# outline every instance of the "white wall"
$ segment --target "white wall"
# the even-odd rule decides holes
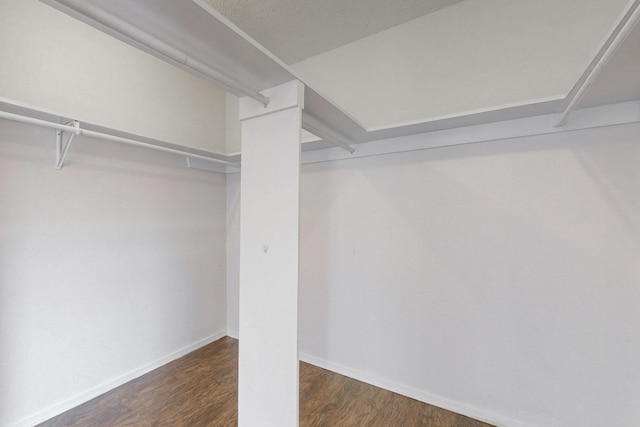
[[[301,193],[300,348],[304,359],[419,398],[504,425],[553,426],[634,426],[640,416],[640,345],[636,325],[640,324],[640,222],[639,124],[302,166]],[[237,194],[238,180],[228,180],[228,193]],[[229,318],[230,328],[238,321]]]
[[[239,335],[239,277],[240,265],[239,261],[240,247],[240,195],[241,173],[233,173],[227,175],[227,220],[226,225],[227,239],[226,243],[227,255],[226,275],[227,309],[227,334],[232,337],[237,339]]]
[[[241,123],[239,119],[239,98],[232,94],[226,92],[225,101],[225,134],[226,152],[228,155],[240,153],[241,149]]]
[[[31,425],[85,400],[224,334],[226,325],[225,260],[225,175],[187,169],[181,157],[76,136],[63,171],[54,170],[54,131],[0,120],[0,425]]]
[[[342,108],[369,130],[391,127],[540,101],[563,98],[571,89],[602,45],[629,0],[474,0],[464,1],[357,41],[299,62],[291,67],[301,80]]]
[[[304,104],[304,87],[299,81],[292,81],[262,92],[271,99],[269,107],[246,97],[240,100],[240,117],[242,121],[242,155],[239,299],[242,303],[239,308],[239,329],[242,339],[238,354],[238,427],[297,427],[299,423],[299,404],[298,312],[300,172],[302,108]]]
[[[90,123],[183,145],[216,152],[225,152],[225,93],[211,84],[103,33],[36,0],[1,0],[0,6],[0,97]]]

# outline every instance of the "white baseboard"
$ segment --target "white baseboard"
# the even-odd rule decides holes
[[[357,370],[337,363],[332,362],[307,354],[301,353],[298,358],[302,361],[319,367],[389,391],[450,411],[484,422],[500,427],[533,427],[533,426],[484,410],[462,403],[441,397],[430,393],[397,383],[393,381],[363,372]]]
[[[237,340],[239,339],[239,335],[238,331],[234,330],[227,329],[227,336],[228,336]]]
[[[336,363],[325,360],[305,353],[300,353],[299,360],[383,389],[463,415],[501,427],[533,427],[533,426],[493,413],[407,386]],[[226,336],[238,339],[238,332],[233,330],[223,331],[218,332],[145,365],[83,392],[10,425],[10,427],[32,427],[105,393],[204,346]]]
[[[147,364],[126,373],[116,378],[112,379],[49,407],[10,425],[10,427],[32,427],[53,417],[63,413],[98,396],[164,365],[206,345],[226,336],[227,332],[223,330],[217,332],[194,343]]]

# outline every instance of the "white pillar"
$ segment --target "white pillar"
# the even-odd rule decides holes
[[[249,97],[240,100],[240,118],[242,122],[242,165],[241,176],[239,330],[239,384],[238,397],[239,427],[298,427],[298,390],[299,386],[298,363],[298,255],[300,150],[301,126],[304,87],[300,82],[295,81],[261,92],[271,99],[267,108]]]

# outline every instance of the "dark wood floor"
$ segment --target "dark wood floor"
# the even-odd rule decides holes
[[[41,424],[40,427],[66,426],[150,426],[237,426],[237,341],[230,338],[223,338],[69,411]],[[381,426],[488,427],[484,423],[386,391],[305,363],[300,364],[300,426]]]

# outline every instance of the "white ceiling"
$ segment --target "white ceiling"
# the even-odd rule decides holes
[[[578,82],[616,23],[631,0],[484,0],[460,1],[439,10],[323,53],[288,67],[233,26],[207,3],[214,0],[41,0],[190,72],[198,73],[182,62],[168,59],[164,53],[150,49],[126,35],[109,29],[108,22],[121,20],[138,31],[155,37],[179,51],[230,77],[247,88],[258,91],[295,79],[305,82],[305,114],[326,126],[323,132],[331,138],[356,143],[559,112],[572,85]],[[639,24],[590,88],[580,107],[640,98],[640,37]],[[292,28],[272,24],[281,18],[271,15],[267,20],[288,39],[296,39]],[[265,4],[278,1],[288,4],[288,17],[297,6],[289,0],[263,0]],[[390,65],[396,67],[387,79],[380,75]],[[448,107],[449,113],[432,114],[430,109]],[[296,40],[309,56],[309,41]],[[370,123],[380,111],[387,122]],[[515,100],[505,101],[504,94],[519,96]],[[380,0],[372,0],[366,4],[384,6]],[[480,101],[485,104],[469,108],[470,103]],[[342,38],[350,30],[339,30]],[[337,54],[341,63],[331,62]],[[640,0],[633,0],[634,7],[640,5]],[[523,95],[516,90],[530,90]],[[323,44],[312,39],[312,45]]]
[[[210,5],[287,64],[292,64],[417,18],[462,1],[462,0],[278,0],[204,0]]]
[[[290,67],[299,79],[339,106],[368,131],[392,128],[526,105],[562,101],[578,80],[614,27],[629,0],[473,0],[459,3],[294,64]]]
[[[195,0],[213,8],[286,64],[295,76],[344,112],[360,126],[370,131],[434,122],[452,123],[448,119],[532,105],[541,106],[532,114],[557,111],[596,54],[630,0],[484,0],[392,0]],[[624,92],[629,83],[628,77],[612,81],[625,84],[616,92]]]

